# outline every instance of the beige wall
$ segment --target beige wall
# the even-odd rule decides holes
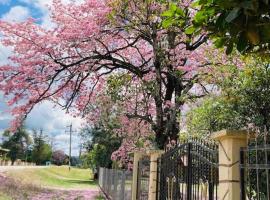
[[[163,154],[163,151],[155,150],[157,151],[151,151],[147,154],[150,156],[150,170],[149,187],[148,200],[156,200],[157,190],[156,192],[157,186],[157,173],[158,169],[157,162],[158,158]]]
[[[240,200],[240,170],[239,166],[240,162],[240,147],[247,147],[247,131],[240,131],[225,130],[214,133],[212,136],[212,138],[219,142],[219,182],[218,195],[219,199],[226,200]]]

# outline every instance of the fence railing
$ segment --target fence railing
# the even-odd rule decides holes
[[[258,135],[254,138],[249,139],[249,143],[247,147],[241,149],[240,159],[241,193],[241,199],[244,200],[248,199],[251,200],[255,199],[262,200],[270,200],[270,133],[263,133]]]
[[[34,166],[37,164],[28,162],[20,161],[15,161],[13,165],[16,166]],[[12,166],[12,163],[11,161],[3,160],[2,161],[0,157],[0,166]]]
[[[103,168],[99,168],[99,185],[101,189],[109,199],[114,200],[129,200],[131,199],[132,179],[132,172],[130,171],[119,170]]]
[[[140,200],[148,200],[149,186],[150,168],[150,158],[148,157],[144,157],[146,158],[141,159],[138,164],[138,169],[137,186],[137,199]]]

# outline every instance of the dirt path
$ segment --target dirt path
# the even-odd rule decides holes
[[[75,190],[62,190],[64,189],[58,190],[45,190],[42,192],[38,193],[38,194],[31,197],[30,199],[33,200],[50,200],[48,199],[55,200],[95,200],[96,198],[99,194],[100,193],[98,189],[96,189],[92,188],[94,189]]]

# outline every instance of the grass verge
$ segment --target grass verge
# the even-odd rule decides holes
[[[12,171],[7,172],[8,176],[16,180],[26,184],[30,183],[42,187],[54,188],[73,189],[83,189],[97,187],[96,182],[92,180],[92,174],[90,170],[73,168],[69,171],[67,166],[62,166],[60,167],[55,166],[51,167],[38,169],[28,169]]]
[[[6,194],[0,191],[0,200],[11,200],[13,199]]]

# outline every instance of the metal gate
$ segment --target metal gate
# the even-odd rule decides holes
[[[138,177],[137,184],[138,182],[137,189],[137,200],[148,200],[149,181],[150,173],[150,160],[147,156],[146,158],[144,158],[138,162]]]
[[[157,198],[159,200],[213,200],[219,199],[217,198],[218,174],[218,148],[216,144],[212,143],[208,143],[197,140],[197,141],[188,142],[180,145],[162,155],[162,156],[158,161],[158,174],[157,189],[158,193]]]
[[[240,166],[241,188],[241,200],[270,200],[270,134],[266,132],[258,135],[254,138],[249,139],[247,148],[242,148],[240,152]]]

